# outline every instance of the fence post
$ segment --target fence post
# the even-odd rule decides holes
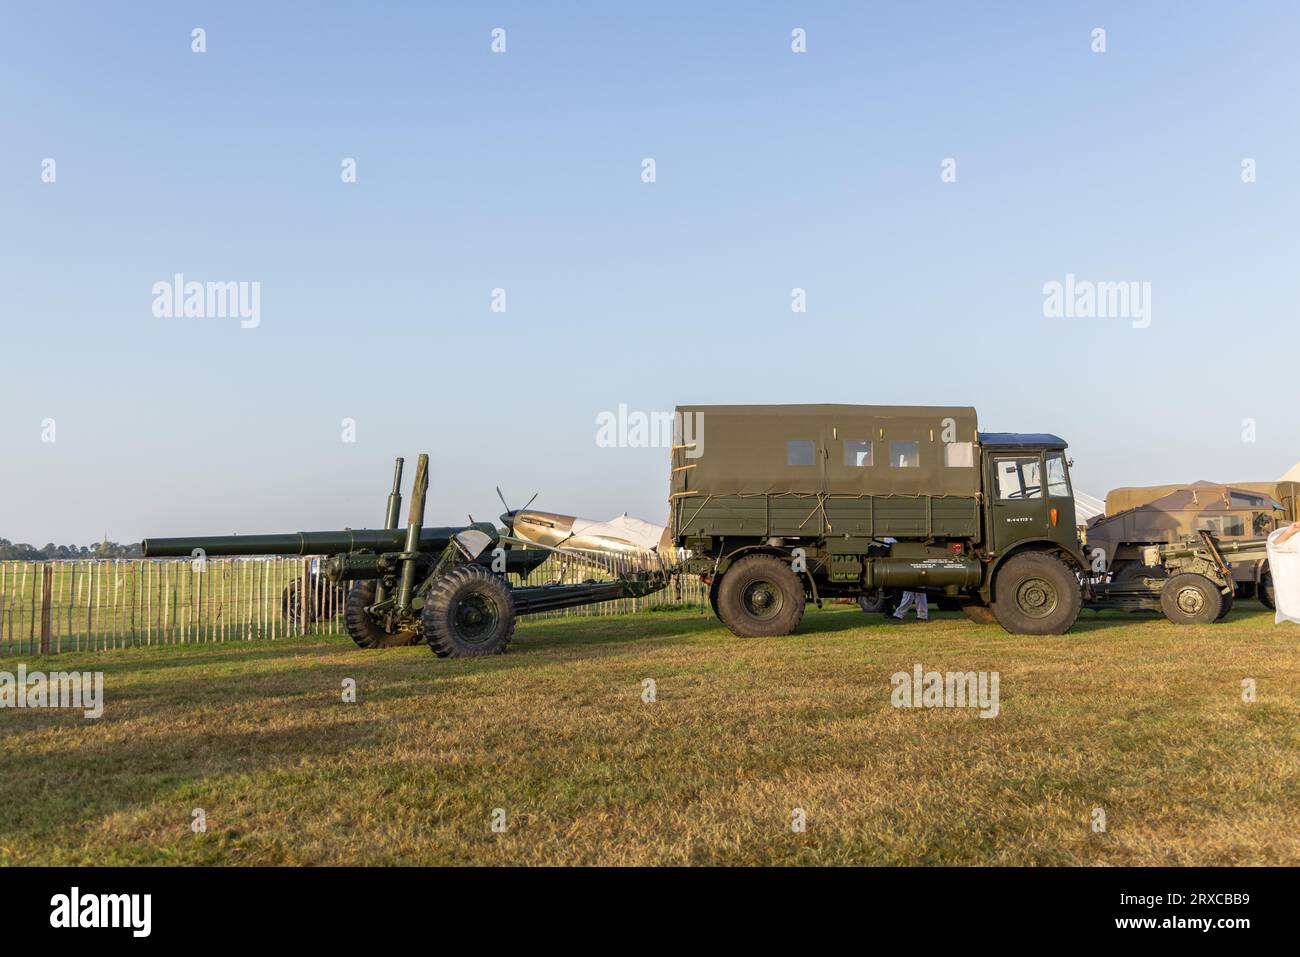
[[[40,654],[50,654],[51,621],[52,566],[47,563],[43,568],[40,615]]]

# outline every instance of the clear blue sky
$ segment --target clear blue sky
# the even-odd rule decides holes
[[[1295,371],[1300,243],[1300,7],[1293,3],[739,4],[707,11],[694,4],[524,4],[187,4],[22,4],[5,9],[0,45],[0,536],[35,543],[378,524],[393,456],[429,450],[433,461],[429,522],[496,516],[495,483],[517,502],[540,488],[538,506],[604,518],[623,511],[661,522],[666,514],[667,452],[596,447],[595,415],[618,408],[666,410],[681,402],[973,403],[986,430],[1058,432],[1071,442],[1077,486],[1100,496],[1113,486],[1196,479],[1259,480],[1277,477],[1300,457]],[[154,318],[151,286],[172,278],[262,283],[260,327],[245,331],[235,320]],[[1152,321],[1044,318],[1042,286],[1065,278],[1152,283]],[[808,313],[790,312],[791,288],[807,289]],[[792,28],[807,29],[807,54],[790,52]],[[492,28],[507,30],[507,53],[490,53]],[[507,289],[507,313],[489,310],[492,288]],[[208,53],[191,53],[192,28],[206,29]],[[357,159],[358,183],[340,181],[343,158]],[[657,160],[657,183],[641,182],[642,158]],[[1107,52],[1090,51],[1092,28],[1106,28]],[[342,418],[357,420],[357,442],[340,441]],[[957,182],[940,182],[944,158],[957,159]],[[1240,181],[1245,157],[1257,161],[1257,183]],[[57,182],[41,183],[43,159],[56,159]],[[1256,420],[1257,442],[1242,442],[1242,419]],[[42,420],[55,420],[56,442],[42,442]]]

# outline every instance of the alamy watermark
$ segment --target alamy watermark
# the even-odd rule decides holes
[[[1151,325],[1151,282],[1115,281],[1097,282],[1077,279],[1073,273],[1067,273],[1064,282],[1052,280],[1044,284],[1042,291],[1044,298],[1043,315],[1048,318],[1079,318],[1130,319],[1134,328],[1144,329]]]
[[[130,929],[134,938],[148,937],[151,932],[151,893],[98,894],[81,892],[78,886],[72,886],[68,894],[56,894],[50,898],[51,913],[49,921],[52,928],[119,928]]]
[[[918,662],[911,673],[899,671],[891,676],[891,704],[897,708],[965,708],[978,709],[980,718],[996,718],[999,713],[1000,672],[950,672],[924,671],[922,664]]]
[[[16,674],[0,670],[0,708],[33,709],[58,709],[63,708],[82,709],[85,719],[98,719],[103,713],[103,672],[28,672],[25,664],[19,664]]]
[[[242,281],[212,282],[186,281],[183,274],[176,273],[171,281],[156,281],[152,287],[153,300],[152,311],[155,318],[239,318],[241,328],[252,329],[260,325],[260,281]]]
[[[620,403],[616,411],[600,411],[596,417],[596,445],[601,448],[681,448],[687,458],[699,458],[704,452],[704,416],[703,412],[659,411],[647,412],[629,409],[627,405]]]

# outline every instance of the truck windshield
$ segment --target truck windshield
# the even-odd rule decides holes
[[[1070,493],[1064,455],[1061,451],[1047,452],[1046,463],[1046,469],[1049,495],[1055,497],[1069,497]]]

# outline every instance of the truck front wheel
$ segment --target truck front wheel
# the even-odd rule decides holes
[[[804,588],[800,578],[787,563],[771,555],[751,555],[738,561],[723,574],[717,588],[717,614],[722,623],[734,634],[741,637],[771,637],[788,635],[797,628],[803,617],[805,602]]]
[[[1176,624],[1211,624],[1221,617],[1224,597],[1214,582],[1202,575],[1191,573],[1184,573],[1172,577],[1163,587],[1161,593],[1161,608],[1166,618]]]
[[[1077,577],[1064,562],[1050,554],[1031,552],[1010,557],[997,571],[994,585],[995,597],[991,606],[997,622],[1009,633],[1032,635],[1062,634],[1070,629],[1076,621],[1081,604],[1081,592]]]

